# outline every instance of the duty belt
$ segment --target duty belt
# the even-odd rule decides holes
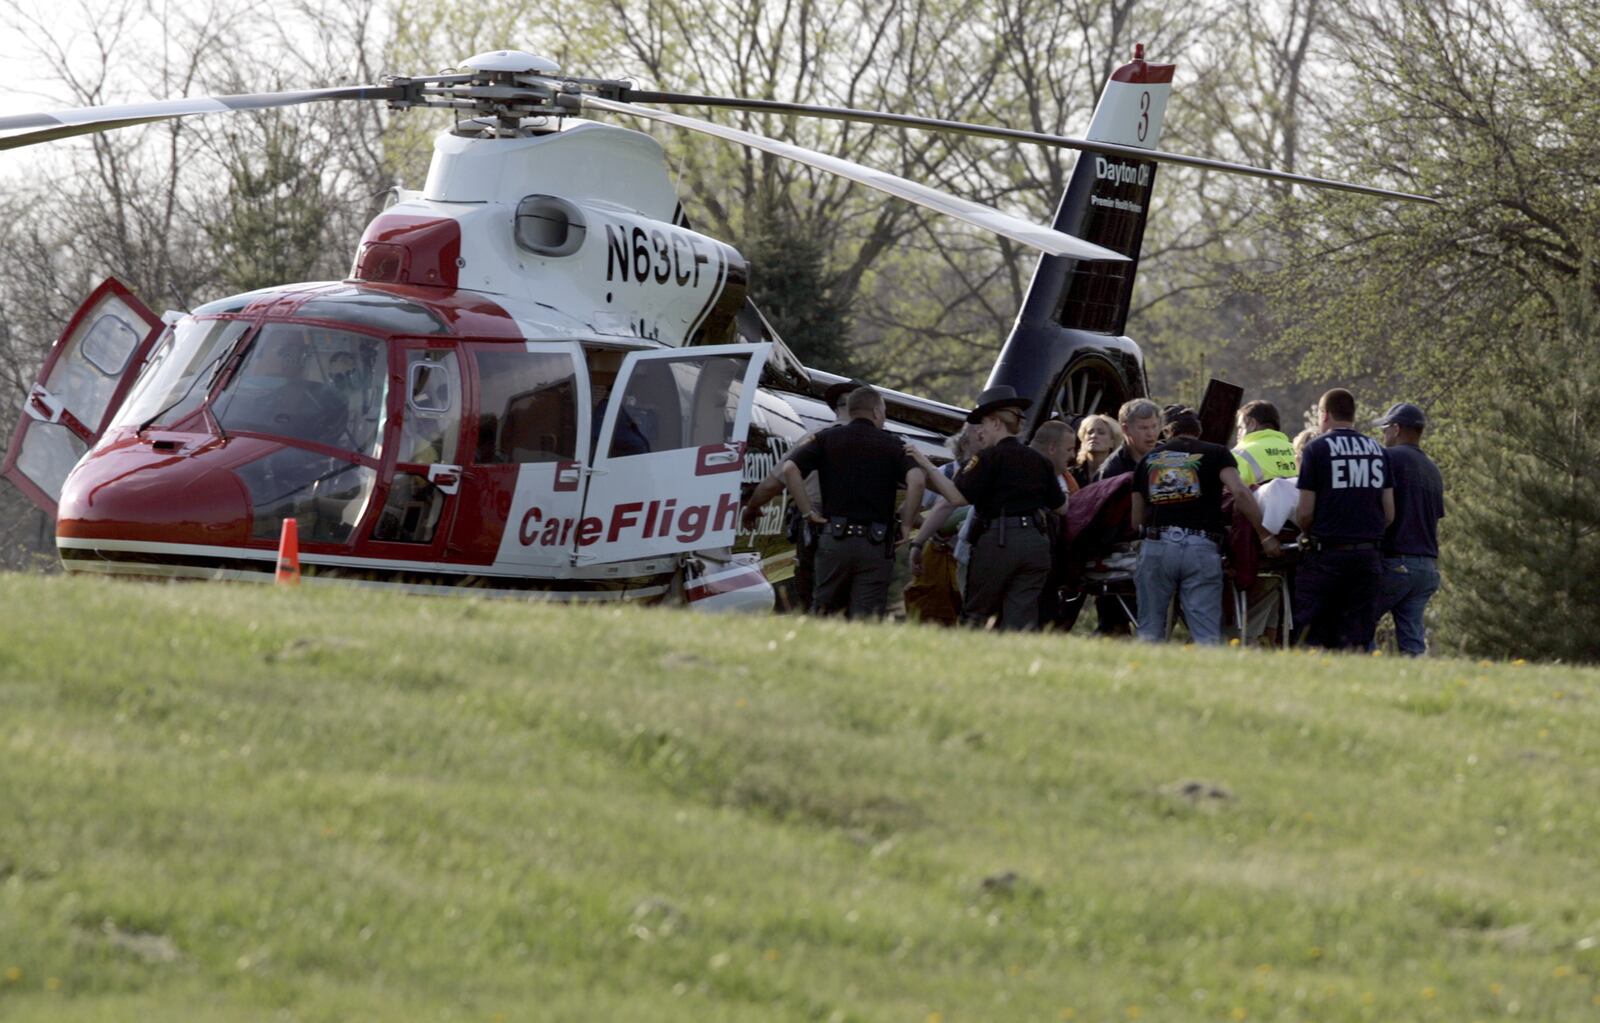
[[[1003,524],[1040,529],[1042,525],[1038,513],[1024,515],[1005,515],[989,521],[994,524]]]
[[[1377,550],[1380,545],[1379,541],[1373,541],[1346,543],[1331,543],[1322,541],[1312,537],[1309,543],[1309,549],[1313,551],[1348,551]]]
[[[875,525],[886,530],[888,524],[857,522],[847,522],[833,527],[834,535],[846,537],[866,536],[870,535]]]
[[[974,546],[985,530],[992,526],[998,526],[998,542],[1001,547],[1006,547],[1006,535],[1008,526],[1033,529],[1042,531],[1046,528],[1040,511],[1025,514],[1008,514],[989,518],[979,517],[975,523],[972,535],[968,539]]]
[[[1207,539],[1222,547],[1223,539],[1222,534],[1218,532],[1177,526],[1166,526],[1164,527],[1146,527],[1143,531],[1143,536],[1148,539],[1162,539],[1164,535],[1175,534],[1182,536],[1195,536]]]
[[[895,529],[892,523],[851,520],[844,517],[833,517],[829,519],[828,532],[836,539],[856,537],[866,537],[874,542],[883,544],[886,558],[893,558],[895,538]]]

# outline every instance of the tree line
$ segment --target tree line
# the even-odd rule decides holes
[[[550,0],[494,0],[427,6],[306,0],[267,13],[226,0],[187,9],[127,0],[79,10],[88,31],[16,7],[7,28],[30,40],[57,103],[88,105],[149,96],[250,91],[373,80],[388,72],[430,71],[475,52],[511,45],[548,54],[573,73],[630,78],[645,87],[884,109],[1081,135],[1105,77],[1142,41],[1151,59],[1178,63],[1164,148],[1421,191],[1443,200],[1431,209],[1167,167],[1158,182],[1129,332],[1144,347],[1156,396],[1194,402],[1208,376],[1229,378],[1295,414],[1328,385],[1351,386],[1372,413],[1401,398],[1427,406],[1435,424],[1426,437],[1450,484],[1440,634],[1449,646],[1497,655],[1600,659],[1600,561],[1595,393],[1600,392],[1593,310],[1600,175],[1600,10],[1574,0],[1204,0],[1182,5],[1135,0]],[[343,276],[362,227],[396,184],[419,186],[441,117],[345,104],[148,126],[32,150],[0,198],[0,370],[10,411],[76,301],[110,272],[155,306],[179,308],[266,284]],[[758,302],[809,363],[958,402],[978,391],[1027,287],[1034,255],[806,167],[661,129],[691,221],[746,252]],[[719,110],[716,119],[868,163],[1047,223],[1072,171],[1074,154],[950,136]],[[1534,641],[1519,622],[1569,622]]]

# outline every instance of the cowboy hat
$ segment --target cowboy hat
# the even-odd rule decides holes
[[[979,395],[975,406],[965,419],[969,423],[980,423],[988,414],[1008,408],[1023,412],[1032,404],[1031,399],[1018,397],[1013,387],[1006,385],[999,385],[985,390]]]

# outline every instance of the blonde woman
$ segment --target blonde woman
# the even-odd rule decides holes
[[[1085,485],[1093,480],[1095,473],[1105,461],[1123,442],[1123,437],[1116,420],[1109,416],[1094,414],[1086,417],[1080,422],[1077,433],[1079,450],[1076,463],[1071,469],[1071,474],[1080,486]]]
[[[1308,428],[1296,435],[1292,442],[1292,446],[1297,465],[1299,463],[1306,445],[1320,435],[1318,429]]]

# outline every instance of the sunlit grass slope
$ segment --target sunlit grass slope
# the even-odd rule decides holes
[[[661,610],[577,609],[340,591],[124,584],[11,576],[0,588],[0,1018],[8,1020],[1242,1020],[1592,1020],[1600,1016],[1600,675],[1572,669],[1171,649],[770,618],[735,621]]]

